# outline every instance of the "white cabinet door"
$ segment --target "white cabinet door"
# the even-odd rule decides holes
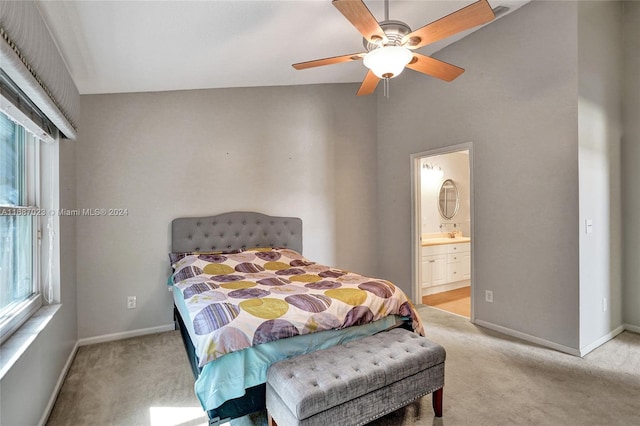
[[[432,285],[438,285],[443,284],[447,282],[447,257],[444,255],[438,255],[436,256],[431,256],[432,260]]]
[[[462,279],[470,279],[471,277],[471,253],[469,252],[464,252],[466,253],[461,253],[461,267]]]
[[[422,275],[421,279],[422,287],[427,287],[433,285],[431,275],[432,277],[432,270],[430,258],[429,256],[422,257],[421,274]]]
[[[422,287],[426,287],[443,284],[447,281],[447,257],[443,254],[438,255],[426,256],[422,256],[422,278],[421,276]]]

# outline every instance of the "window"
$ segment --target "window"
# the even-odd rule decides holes
[[[0,341],[4,340],[35,312],[42,304],[39,274],[40,255],[39,246],[39,230],[42,210],[39,209],[39,156],[40,140],[5,114],[0,111]]]

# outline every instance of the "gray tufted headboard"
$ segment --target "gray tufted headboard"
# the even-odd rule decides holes
[[[179,252],[230,250],[257,247],[287,247],[302,253],[302,219],[292,217],[277,217],[255,212],[230,212],[213,216],[203,217],[177,218],[172,221],[172,252]]]

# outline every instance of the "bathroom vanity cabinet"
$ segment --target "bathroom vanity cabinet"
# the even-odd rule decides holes
[[[442,291],[453,289],[459,287],[455,285],[449,286],[444,285],[460,282],[460,287],[468,284],[460,281],[470,280],[471,274],[471,267],[470,244],[468,241],[463,243],[454,243],[430,245],[421,247],[421,261],[422,265],[421,278],[422,294],[424,295],[439,292],[434,287],[439,286],[443,286]]]

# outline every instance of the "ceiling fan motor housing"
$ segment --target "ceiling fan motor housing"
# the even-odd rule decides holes
[[[401,46],[401,43],[404,36],[412,32],[410,27],[405,22],[394,20],[387,20],[379,23],[380,26],[389,40],[384,46]],[[382,47],[382,45],[370,42],[367,39],[363,38],[363,44],[367,52]]]

